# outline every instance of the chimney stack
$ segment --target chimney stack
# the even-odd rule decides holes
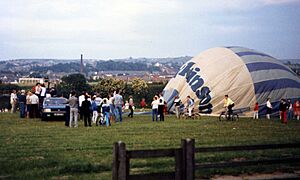
[[[80,67],[80,73],[83,74],[84,65],[83,64],[83,54],[81,54],[81,58]]]

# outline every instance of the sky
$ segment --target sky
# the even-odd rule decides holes
[[[0,0],[0,59],[39,58],[70,59],[80,59],[80,54],[84,54],[84,58],[93,59],[104,59],[150,57],[163,57],[194,56],[210,48],[226,46],[243,46],[263,52],[280,59],[300,59],[300,0]]]

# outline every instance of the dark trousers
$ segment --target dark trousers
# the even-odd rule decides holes
[[[87,127],[89,125],[91,128],[91,117],[90,113],[86,114],[88,113],[84,113],[83,116],[84,122],[84,126]]]
[[[159,105],[158,110],[158,114],[160,117],[160,121],[164,121],[164,105]]]
[[[66,113],[65,126],[69,127],[70,117],[70,106],[66,106]]]
[[[79,107],[79,116],[80,114],[79,119],[82,120],[83,118],[83,116],[82,107]]]
[[[39,117],[38,114],[38,104],[31,104],[30,109],[30,113],[29,114],[30,118],[35,118]]]
[[[25,118],[25,103],[24,102],[20,102],[19,104],[20,108],[20,118]]]
[[[133,117],[133,108],[130,104],[129,106],[130,114],[129,112],[128,117]]]
[[[234,104],[232,104],[228,106],[228,119],[230,119],[230,117],[233,112],[232,108],[234,107]]]

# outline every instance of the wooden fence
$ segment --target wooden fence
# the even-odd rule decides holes
[[[233,162],[200,163],[195,163],[195,154],[198,153],[221,152],[232,151],[253,151],[258,150],[277,149],[296,148],[300,148],[300,143],[286,144],[276,144],[260,145],[238,146],[212,147],[207,147],[195,148],[195,139],[182,139],[180,148],[167,149],[145,150],[126,150],[126,145],[122,142],[114,143],[113,150],[113,157],[112,180],[132,180],[139,179],[137,180],[152,179],[164,179],[187,180],[191,180],[195,179],[195,169],[223,168],[226,167],[236,167],[258,165],[276,164],[287,163],[300,163],[300,157],[284,158],[269,159],[257,160],[248,160]],[[175,157],[175,167],[174,172],[144,174],[130,175],[130,159],[160,158],[161,157]]]

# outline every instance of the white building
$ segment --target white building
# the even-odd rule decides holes
[[[36,83],[42,83],[40,84],[44,83],[44,78],[28,78],[24,77],[26,78],[19,78],[19,79],[18,83],[22,85],[29,85],[27,86],[32,85],[36,85]]]

